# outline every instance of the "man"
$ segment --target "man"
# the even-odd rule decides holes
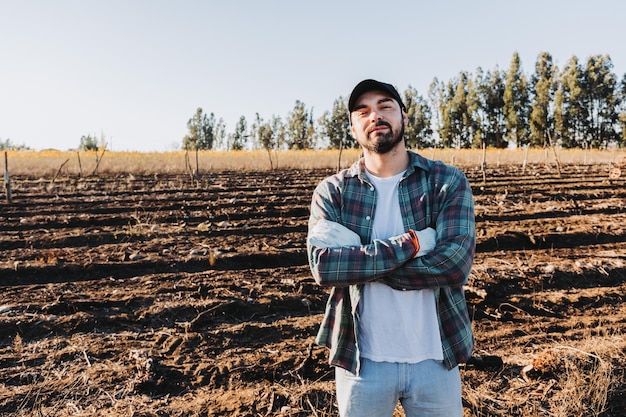
[[[470,357],[473,347],[473,336],[462,286],[467,283],[475,252],[475,231],[473,197],[466,176],[458,169],[438,161],[432,161],[406,149],[403,134],[408,121],[405,107],[397,91],[392,85],[369,79],[359,83],[351,93],[348,104],[352,134],[363,149],[363,157],[349,168],[325,179],[316,187],[312,200],[307,249],[312,274],[319,285],[333,287],[316,343],[330,348],[330,364],[335,366],[337,400],[341,417],[391,416],[399,400],[407,416],[462,416],[461,383],[458,365]]]

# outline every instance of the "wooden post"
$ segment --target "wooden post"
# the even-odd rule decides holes
[[[6,150],[4,154],[5,164],[5,174],[4,178],[6,191],[6,196],[8,204],[12,203],[12,198],[10,180],[8,166],[8,153]]]
[[[343,148],[343,139],[340,140],[340,145],[338,159],[336,172],[338,173],[341,169],[341,160]]]
[[[77,157],[79,166],[79,178],[82,178],[82,165],[80,157],[80,154],[78,150],[75,152],[77,153]]]
[[[199,150],[197,147],[195,150],[195,160],[196,164],[195,177],[198,178],[199,178]]]
[[[486,182],[486,144],[485,145],[484,141],[482,145],[483,151],[482,155],[481,168],[483,179],[483,184],[487,183]]]
[[[559,179],[560,178],[562,177],[561,168],[560,162],[555,148],[556,146],[553,142],[551,136],[549,132],[547,132],[548,134],[549,144],[552,150],[556,162],[558,174]]]

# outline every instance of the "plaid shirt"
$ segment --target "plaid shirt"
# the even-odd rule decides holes
[[[412,259],[416,247],[409,232],[391,238],[372,241],[372,227],[377,196],[373,185],[368,181],[362,159],[356,162],[351,167],[325,179],[316,188],[312,200],[309,230],[322,218],[343,224],[361,237],[362,247],[320,248],[308,244],[307,250],[309,262],[314,279],[319,285],[332,287],[316,342],[330,349],[329,363],[358,374],[360,366],[358,341],[359,315],[357,307],[362,294],[364,283],[375,280],[381,281],[398,290],[434,289],[445,365],[450,369],[468,359],[472,353],[474,341],[463,289],[468,280],[475,252],[475,230],[473,197],[469,183],[463,173],[458,169],[438,161],[429,160],[409,150],[410,164],[398,186],[399,202],[405,229],[422,230],[430,226],[436,230],[436,247],[428,255]]]

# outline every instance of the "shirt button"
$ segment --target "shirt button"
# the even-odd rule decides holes
[[[369,221],[370,220],[370,216],[366,216],[366,220]]]
[[[375,190],[374,186],[370,186],[370,190],[373,191]]]

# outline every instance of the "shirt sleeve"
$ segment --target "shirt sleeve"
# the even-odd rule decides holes
[[[364,244],[357,246],[347,246],[332,248],[323,248],[307,243],[307,256],[313,276],[318,285],[340,287],[359,284],[384,278],[400,268],[411,259],[416,249],[412,234],[408,232],[386,239],[376,240],[370,244]],[[313,229],[319,220],[326,219],[334,222],[341,223],[341,209],[340,194],[331,182],[324,181],[314,191],[309,222],[309,230]]]
[[[412,290],[446,287],[459,287],[467,283],[473,262],[476,242],[475,228],[474,202],[470,186],[464,174],[459,170],[455,170],[456,174],[449,178],[436,189],[434,204],[437,208],[434,227],[437,233],[435,248],[425,256],[416,258],[404,264],[383,278],[383,282],[395,289]]]

